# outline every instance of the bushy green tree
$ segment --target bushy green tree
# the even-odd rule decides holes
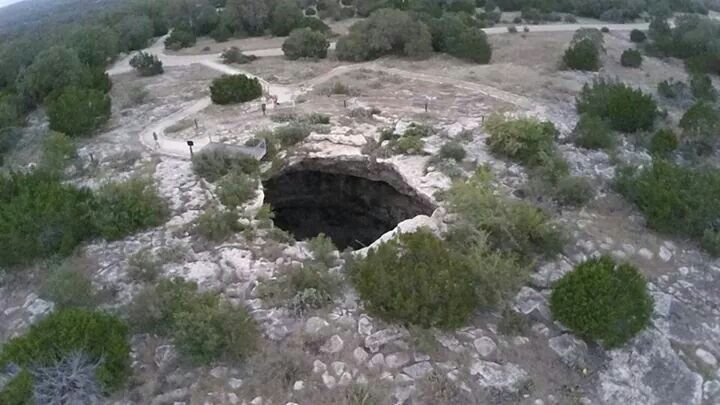
[[[115,28],[119,36],[120,49],[130,51],[142,49],[147,46],[154,33],[153,23],[148,16],[141,15],[128,15],[119,21]]]
[[[301,28],[293,30],[283,44],[282,49],[285,55],[288,59],[293,60],[303,57],[321,59],[327,57],[327,51],[329,47],[329,43],[324,34],[312,30],[308,28]]]
[[[454,328],[463,324],[478,304],[473,285],[474,281],[473,272],[467,261],[458,253],[450,249],[446,243],[436,237],[429,230],[421,229],[414,233],[401,235],[396,239],[384,243],[368,252],[366,257],[354,263],[351,269],[352,279],[357,290],[369,310],[386,319],[426,327]]]
[[[194,154],[192,161],[193,171],[199,176],[210,182],[214,182],[226,175],[232,172],[236,171],[252,175],[256,175],[259,171],[259,163],[256,159],[247,156],[235,155],[225,150],[205,148],[199,152]]]
[[[137,295],[129,308],[131,325],[138,331],[154,333],[172,338],[181,353],[198,364],[207,364],[217,360],[239,361],[244,359],[257,348],[259,334],[257,326],[251,317],[243,307],[234,308],[210,292],[198,292],[196,284],[177,278],[172,280],[162,280],[155,286],[148,287]]]
[[[544,159],[554,154],[554,139],[557,134],[557,130],[552,123],[530,118],[509,119],[497,114],[489,117],[485,122],[485,128],[489,135],[486,141],[492,152],[520,161],[527,166],[536,166],[542,164]]]
[[[262,35],[264,31],[268,26],[270,13],[270,3],[264,0],[228,0],[225,9],[229,20],[233,22],[235,32],[245,32],[251,35]]]
[[[163,65],[156,55],[140,51],[130,61],[130,66],[134,68],[138,72],[140,76],[147,77],[161,74],[164,72]]]
[[[119,46],[119,37],[117,33],[109,27],[99,26],[89,26],[76,29],[70,36],[68,43],[69,47],[75,50],[82,62],[89,65],[103,67],[113,58],[117,55]]]
[[[600,52],[590,39],[584,39],[576,43],[571,44],[569,48],[567,48],[563,56],[563,63],[566,68],[575,70],[592,71],[597,71],[600,67]]]
[[[196,41],[196,37],[193,31],[188,29],[176,28],[171,33],[165,40],[165,48],[173,50],[177,50],[195,45]]]
[[[94,205],[93,193],[86,189],[79,189],[61,183],[54,175],[44,171],[36,171],[28,174],[15,173],[0,177],[0,247],[0,265],[7,266],[28,263],[37,258],[43,258],[55,255],[68,255],[81,242],[93,234],[92,209]]]
[[[636,68],[640,67],[642,63],[642,57],[641,53],[637,50],[633,49],[628,49],[622,52],[621,59],[621,65],[625,67],[629,67]]]
[[[109,183],[100,188],[97,194],[97,208],[93,211],[94,223],[100,235],[108,240],[116,240],[124,237],[135,231],[159,225],[164,222],[168,215],[168,208],[166,203],[158,194],[151,181],[140,178],[134,178],[121,183]]]
[[[680,120],[679,126],[683,131],[684,141],[697,147],[697,152],[701,154],[709,152],[714,146],[720,127],[720,111],[710,102],[701,100],[697,102],[686,111]]]
[[[20,102],[18,98],[12,95],[0,95],[0,129],[4,128],[17,126],[21,123]]]
[[[108,121],[111,113],[111,101],[109,96],[97,90],[74,87],[66,87],[58,97],[49,101],[47,108],[47,112],[51,129],[72,136],[79,136],[88,135]]]
[[[656,132],[651,139],[649,150],[654,156],[665,157],[667,156],[678,148],[679,144],[678,138],[672,130],[667,128],[663,128]]]
[[[486,35],[480,28],[471,27],[464,30],[448,47],[448,53],[459,58],[482,64],[486,64],[490,62],[492,51]]]
[[[709,75],[697,73],[690,74],[690,88],[693,95],[696,99],[700,100],[715,101],[717,98],[717,92],[714,87],[711,79]]]
[[[426,25],[412,18],[407,12],[391,9],[383,9],[372,13],[369,18],[353,25],[347,35],[340,38],[336,46],[336,53],[339,59],[353,61],[362,61],[376,58],[386,54],[395,53],[410,57],[417,58],[428,56],[432,49],[431,36]]]
[[[32,377],[28,371],[32,368],[40,366],[49,366],[73,352],[82,352],[89,356],[92,361],[97,362],[96,377],[106,392],[111,392],[120,388],[124,384],[131,372],[130,365],[130,349],[128,341],[128,329],[124,322],[112,315],[76,309],[63,309],[52,313],[32,326],[26,334],[15,338],[6,343],[0,356],[0,367],[5,367],[11,364],[21,367],[22,371],[16,378],[27,378],[25,386],[20,390],[15,387],[7,386],[17,391],[18,404],[26,404],[32,402]]]
[[[612,129],[624,132],[633,132],[652,129],[657,112],[657,105],[651,96],[644,93],[638,89],[634,89],[622,83],[600,79],[593,82],[592,87],[588,84],[584,85],[582,90],[576,101],[578,113],[589,113],[607,120]]]
[[[645,41],[647,37],[645,33],[642,31],[635,29],[633,29],[630,34],[630,39],[631,41],[636,43],[640,43]]]
[[[236,75],[224,75],[220,78],[214,79],[210,87],[211,94],[211,98],[214,103],[223,105],[250,101],[258,98],[262,96],[262,86],[257,78],[252,78],[242,74]]]
[[[605,120],[596,115],[590,114],[582,114],[573,132],[573,141],[577,146],[589,149],[609,149],[613,147],[615,143],[615,137]]]
[[[278,36],[286,36],[295,29],[300,27],[305,16],[295,0],[278,0],[275,4],[270,15],[270,30],[273,35]]]
[[[234,171],[223,177],[218,183],[217,188],[218,198],[222,204],[229,208],[239,207],[251,199],[255,197],[258,182],[256,178],[239,171]]]
[[[550,306],[553,317],[582,337],[598,341],[608,348],[621,346],[649,325],[653,307],[653,301],[647,290],[646,281],[637,269],[629,264],[616,264],[612,258],[606,256],[596,259],[591,259],[579,265],[555,284],[550,300]]]
[[[247,55],[242,52],[238,47],[232,46],[222,52],[221,57],[223,63],[228,64],[236,63],[239,64],[244,64],[249,63],[258,58],[254,55]]]
[[[76,147],[72,139],[64,134],[56,132],[51,132],[47,138],[43,141],[43,153],[41,166],[52,172],[62,172],[68,162],[77,156]]]
[[[666,161],[656,159],[651,166],[637,171],[626,169],[620,172],[616,179],[616,186],[619,192],[636,205],[645,216],[649,227],[664,233],[686,236],[699,240],[707,230],[715,230],[717,215],[720,209],[720,171],[712,168],[685,168]]]
[[[21,76],[19,85],[23,93],[37,103],[41,103],[49,95],[56,93],[69,86],[83,86],[88,78],[88,71],[74,50],[60,46],[53,46],[37,55],[31,65],[25,70]]]

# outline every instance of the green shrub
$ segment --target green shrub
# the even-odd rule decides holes
[[[617,175],[616,186],[619,192],[638,207],[645,216],[649,227],[664,233],[686,236],[700,240],[708,229],[714,229],[720,209],[720,170],[709,168],[686,168],[661,160],[655,160],[651,166],[635,172],[626,168]]]
[[[138,72],[140,76],[147,77],[161,74],[164,72],[163,65],[156,55],[154,55],[140,51],[130,60],[130,66],[134,68]]]
[[[686,111],[679,122],[679,127],[683,130],[683,134],[686,142],[696,146],[698,154],[702,154],[712,149],[717,138],[717,134],[720,129],[720,113],[716,107],[711,103],[707,101],[698,101]]]
[[[701,100],[712,101],[716,101],[717,97],[717,93],[714,87],[711,79],[709,75],[705,74],[693,73],[690,77],[690,88],[693,95],[696,99]]]
[[[336,46],[337,59],[351,61],[361,61],[374,59],[387,54],[400,54],[408,57],[419,58],[428,56],[432,52],[431,36],[426,25],[412,17],[408,12],[388,8],[374,11],[368,19],[360,21],[351,26],[348,34],[339,39]]]
[[[554,198],[561,206],[571,206],[578,207],[582,206],[592,199],[595,193],[591,183],[585,177],[569,176],[565,176],[560,178],[554,188],[553,193]]]
[[[42,165],[48,170],[62,173],[68,162],[77,157],[76,147],[72,139],[64,134],[55,132],[51,132],[47,138],[43,142],[43,154]]]
[[[679,99],[684,98],[689,96],[689,90],[687,85],[683,82],[674,80],[672,78],[658,83],[657,88],[658,94],[664,98],[673,99]]]
[[[326,34],[329,34],[331,30],[329,26],[322,21],[321,19],[317,18],[309,17],[305,17],[301,22],[299,28],[308,28],[314,31]]]
[[[617,264],[608,256],[589,260],[579,265],[555,284],[550,300],[550,305],[553,317],[583,337],[598,341],[608,348],[621,346],[649,324],[654,302],[648,293],[645,280],[635,267],[629,264]]]
[[[111,101],[109,96],[98,90],[70,87],[63,90],[59,96],[50,100],[47,106],[47,111],[50,128],[55,131],[61,132],[71,136],[77,136],[88,135],[108,121],[111,114]]]
[[[322,233],[317,236],[308,240],[308,244],[313,256],[313,260],[329,268],[333,267],[337,261],[335,253],[337,249],[331,239]]]
[[[118,240],[136,231],[160,225],[167,219],[169,211],[166,203],[158,194],[150,179],[134,178],[122,183],[109,183],[101,187],[97,194],[97,206],[93,213],[94,223],[100,235],[108,240]]]
[[[455,183],[448,192],[447,197],[451,211],[458,215],[458,220],[453,226],[456,238],[471,240],[479,234],[486,234],[490,248],[517,255],[522,260],[527,261],[537,256],[552,256],[560,252],[564,243],[562,235],[558,227],[550,222],[550,218],[540,210],[524,202],[509,200],[495,195],[490,184],[489,174],[482,170],[467,181]]]
[[[439,156],[444,159],[452,159],[460,163],[466,156],[466,152],[464,148],[460,143],[451,141],[444,144],[441,148],[439,152]]]
[[[223,242],[234,234],[243,230],[245,228],[238,223],[239,217],[235,210],[221,210],[215,206],[211,206],[196,219],[194,226],[195,231],[201,236],[207,240],[213,242]]]
[[[238,171],[250,175],[256,175],[259,171],[259,167],[260,163],[255,159],[251,157],[239,155],[234,155],[229,151],[219,148],[206,148],[194,154],[192,161],[193,171],[199,176],[210,182],[214,182],[231,172]]]
[[[628,49],[622,52],[621,59],[621,65],[625,67],[637,68],[641,66],[642,62],[642,57],[641,53],[637,50],[633,49]]]
[[[52,313],[42,320],[31,326],[30,330],[24,335],[13,339],[4,345],[0,358],[0,368],[12,363],[26,370],[41,366],[49,366],[73,352],[82,351],[99,364],[95,375],[107,393],[122,387],[130,373],[130,362],[127,326],[120,320],[113,316],[107,314],[76,309],[62,309]],[[19,377],[24,384],[11,388],[19,393],[24,392],[29,396],[27,374],[21,373]],[[29,402],[30,397],[24,399]]]
[[[8,405],[28,405],[32,403],[31,401],[33,393],[33,378],[31,373],[27,370],[22,370],[15,378],[8,382],[0,393],[0,403]]]
[[[149,248],[143,248],[128,258],[128,275],[133,280],[141,282],[152,282],[156,280],[160,274],[162,269],[162,264],[159,258],[153,254]]]
[[[296,1],[292,0],[282,0],[276,2],[270,14],[270,31],[275,36],[287,36],[290,32],[299,27],[303,23],[304,16]]]
[[[71,253],[78,244],[94,234],[94,225],[92,219],[92,211],[95,204],[93,194],[87,189],[78,189],[60,182],[56,176],[43,171],[36,171],[27,174],[13,173],[6,176],[0,175],[0,247],[0,266],[9,266],[27,263],[37,258],[43,258],[55,255],[65,256]]]
[[[242,74],[236,75],[223,75],[222,77],[214,79],[210,87],[211,94],[211,98],[214,103],[223,105],[236,103],[247,102],[258,98],[262,96],[262,86],[257,78],[251,78]]]
[[[567,48],[563,56],[563,63],[565,68],[574,70],[591,71],[599,71],[600,66],[599,50],[590,39],[584,39],[576,43],[571,44],[569,48]]]
[[[652,137],[649,148],[650,152],[655,156],[666,157],[678,148],[679,144],[678,138],[671,129],[663,128],[656,132]]]
[[[219,299],[217,295],[207,292],[203,293],[197,292],[197,284],[177,278],[172,280],[162,280],[156,286],[148,287],[139,293],[129,308],[131,323],[136,330],[171,337],[181,353],[196,363],[206,364],[220,359],[234,361],[242,360],[255,350],[259,334],[256,324],[244,308],[233,308]]]
[[[232,37],[232,33],[225,23],[221,23],[208,35],[217,42],[220,43],[228,41]]]
[[[401,136],[401,137],[391,142],[391,146],[392,150],[396,153],[405,154],[422,154],[424,147],[424,143],[423,139],[417,136]]]
[[[630,34],[630,39],[631,41],[636,43],[640,43],[645,41],[647,37],[645,33],[642,31],[635,29],[633,29]]]
[[[320,32],[314,31],[309,28],[301,28],[292,31],[289,36],[282,45],[283,52],[288,59],[295,60],[302,57],[320,59],[327,57],[327,51],[329,47],[329,43],[324,34]]]
[[[232,46],[222,52],[221,57],[223,63],[228,64],[236,63],[237,64],[246,64],[252,62],[258,58],[254,55],[247,55],[242,52],[238,47]]]
[[[287,306],[297,316],[305,316],[308,312],[322,308],[330,304],[339,292],[340,280],[338,276],[328,271],[328,267],[322,262],[307,262],[300,266],[292,266],[288,268],[276,279],[264,281],[258,291],[258,296],[273,306]]]
[[[98,303],[98,297],[90,279],[83,269],[75,266],[78,265],[71,260],[52,269],[43,283],[40,295],[45,299],[53,302],[59,308],[67,308],[74,307],[91,309]]]
[[[216,191],[218,198],[223,205],[229,208],[234,208],[240,206],[255,197],[258,182],[256,178],[238,171],[233,171],[221,179],[218,183]]]
[[[592,86],[585,84],[576,101],[577,111],[582,114],[586,112],[607,120],[612,129],[624,132],[633,132],[652,129],[657,111],[656,103],[650,95],[645,94],[640,90],[632,88],[624,84],[601,79],[594,81]]]
[[[557,131],[551,122],[542,122],[532,118],[507,119],[498,113],[489,117],[485,122],[485,128],[489,135],[486,141],[492,152],[508,157],[528,166],[536,166],[542,163],[543,159],[554,154],[554,141]]]
[[[588,149],[611,149],[616,144],[615,136],[606,121],[598,116],[590,114],[582,114],[573,132],[573,140],[575,145],[581,147]]]
[[[175,28],[167,38],[166,38],[164,43],[166,48],[172,50],[177,50],[195,45],[196,41],[195,35],[191,30],[187,30],[179,28]]]
[[[715,257],[720,257],[720,232],[716,230],[710,229],[706,229],[703,234],[701,241],[701,246],[710,254]]]
[[[472,27],[468,27],[461,32],[449,45],[447,51],[450,55],[477,63],[482,64],[487,64],[491,62],[492,50],[487,38],[485,32],[478,28]]]
[[[459,254],[451,250],[445,242],[435,236],[428,230],[420,230],[411,234],[401,234],[398,239],[389,241],[369,251],[366,257],[353,263],[351,270],[352,279],[360,296],[366,304],[368,309],[383,318],[424,327],[454,328],[463,324],[468,318],[477,305],[477,298],[475,294],[473,272],[467,261]]]

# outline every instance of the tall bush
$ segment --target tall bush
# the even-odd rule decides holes
[[[653,98],[638,89],[634,89],[622,83],[600,79],[593,82],[592,87],[588,84],[584,85],[582,90],[576,101],[578,113],[590,113],[607,120],[612,129],[624,132],[633,132],[652,129],[657,112],[657,106]]]
[[[320,59],[325,58],[329,47],[329,43],[324,34],[314,31],[309,28],[300,28],[292,31],[289,36],[282,45],[282,49],[286,57],[291,60],[295,60],[302,57]]]
[[[591,259],[579,265],[555,284],[550,299],[550,307],[554,317],[582,337],[599,341],[608,348],[621,346],[642,330],[649,324],[654,302],[648,293],[645,280],[636,268],[629,264],[617,264],[610,258],[606,256],[596,259]]]
[[[262,96],[262,86],[257,78],[252,78],[242,74],[236,75],[224,75],[221,77],[213,80],[210,88],[211,94],[211,98],[214,103],[223,105],[250,101],[258,98]]]
[[[130,61],[130,66],[134,68],[138,73],[139,75],[144,77],[162,74],[164,71],[162,63],[157,56],[140,51]]]
[[[47,107],[47,112],[51,129],[72,136],[79,136],[88,135],[109,120],[111,113],[111,100],[109,96],[98,90],[70,87],[63,90],[59,97],[51,100]]]

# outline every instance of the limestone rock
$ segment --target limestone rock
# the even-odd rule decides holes
[[[403,368],[403,372],[415,380],[420,379],[424,377],[428,374],[433,371],[433,366],[428,362],[419,362],[407,367]]]
[[[333,335],[320,349],[321,352],[331,354],[340,352],[344,346],[344,341],[337,335]]]
[[[501,364],[488,361],[479,360],[472,363],[470,370],[470,374],[476,377],[478,385],[486,387],[491,387],[511,392],[516,392],[520,387],[528,378],[527,373],[516,365],[511,363]]]
[[[396,369],[401,367],[410,362],[410,357],[408,353],[402,352],[398,352],[385,356],[385,364],[388,369]]]
[[[569,334],[566,334],[549,339],[548,343],[551,349],[558,354],[563,362],[570,367],[587,368],[587,363],[586,358],[588,349],[586,343]]]
[[[317,335],[328,327],[329,323],[323,319],[318,317],[311,317],[306,321],[304,330],[306,334],[313,335]]]
[[[385,329],[377,332],[365,338],[365,347],[369,349],[371,353],[377,353],[380,349],[382,347],[389,343],[399,339],[406,335],[401,331],[396,329]]]
[[[362,348],[361,347],[357,347],[353,352],[353,356],[355,360],[358,364],[364,364],[367,360],[369,356],[367,352]]]
[[[484,336],[473,341],[473,344],[478,353],[483,357],[486,357],[493,353],[496,349],[496,344],[490,337]]]

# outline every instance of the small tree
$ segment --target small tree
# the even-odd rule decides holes
[[[590,114],[582,114],[573,132],[575,145],[589,149],[608,149],[613,147],[615,142],[615,138],[607,123],[603,119],[596,115]]]
[[[352,267],[352,279],[360,295],[370,310],[387,319],[428,327],[454,328],[463,324],[477,305],[478,300],[475,294],[473,270],[462,256],[450,249],[445,242],[433,235],[429,230],[422,229],[413,234],[401,234],[398,239],[387,242],[368,252],[366,258],[358,261]]]
[[[140,51],[130,61],[130,66],[134,68],[139,74],[139,75],[144,77],[158,75],[164,73],[163,65],[157,56]]]
[[[638,89],[634,89],[622,83],[600,79],[593,82],[592,86],[585,84],[576,101],[578,113],[590,113],[607,120],[612,129],[625,132],[635,132],[639,130],[648,130],[652,129],[657,111],[657,106],[653,98]]]
[[[270,30],[273,35],[278,36],[287,36],[292,31],[300,26],[304,18],[302,11],[298,6],[296,0],[279,0],[276,4],[270,15]]]
[[[290,35],[285,41],[282,46],[282,50],[288,59],[293,60],[303,57],[320,59],[326,57],[329,44],[324,34],[312,30],[308,28],[300,28],[292,31]]]
[[[595,71],[599,70],[600,66],[599,51],[595,44],[589,39],[584,39],[571,45],[565,52],[563,59],[564,67],[575,70],[591,71]]]
[[[665,157],[677,149],[679,143],[676,135],[671,129],[663,128],[656,132],[652,138],[649,148],[650,151],[654,156]]]
[[[631,41],[636,43],[640,43],[645,41],[647,37],[645,33],[639,30],[635,29],[633,29],[630,34],[630,39]]]
[[[550,301],[550,306],[554,317],[568,327],[583,337],[599,341],[608,348],[621,346],[649,324],[654,302],[648,293],[645,280],[636,268],[629,264],[617,264],[607,256],[596,259],[592,259],[577,266],[574,271],[567,274],[555,284]]]
[[[222,52],[221,57],[223,63],[228,64],[236,63],[237,64],[243,64],[250,63],[258,58],[254,55],[247,55],[242,52],[238,47],[232,46]]]
[[[621,65],[625,67],[637,68],[641,66],[642,62],[642,57],[641,53],[637,50],[633,49],[627,49],[622,53],[621,58]]]
[[[176,28],[172,32],[165,40],[165,48],[172,50],[177,50],[195,45],[196,41],[196,37],[192,30],[188,30]]]
[[[111,101],[109,96],[98,90],[69,87],[62,92],[59,97],[51,100],[47,107],[47,111],[51,130],[64,133],[70,136],[77,136],[88,135],[107,121],[111,114]]]
[[[214,103],[223,105],[250,101],[262,96],[262,86],[257,78],[252,78],[242,74],[237,75],[224,75],[221,77],[213,80],[210,88],[211,92],[211,98]]]
[[[473,27],[469,27],[462,32],[448,47],[448,53],[462,59],[466,59],[479,64],[486,64],[490,62],[492,51],[487,39],[487,35],[480,29]]]

